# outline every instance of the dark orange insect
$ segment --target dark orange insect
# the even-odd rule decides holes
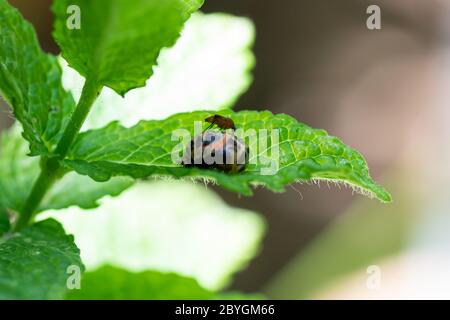
[[[231,129],[236,130],[235,125],[232,119],[230,118],[215,114],[205,119],[205,122],[211,123],[211,125],[205,130],[207,130],[214,126],[215,125],[221,129]]]

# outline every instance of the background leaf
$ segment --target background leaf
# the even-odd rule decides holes
[[[95,208],[99,206],[98,200],[106,196],[117,196],[122,192],[134,184],[134,179],[127,177],[117,177],[104,183],[99,183],[86,176],[82,176],[72,172],[66,175],[62,180],[58,181],[55,185],[43,200],[39,207],[38,211],[67,208],[73,206],[77,206],[84,209],[88,209]]]
[[[10,229],[10,224],[8,211],[4,208],[1,205],[0,207],[0,236],[2,235]]]
[[[154,67],[154,75],[149,79],[145,88],[136,89],[130,92],[124,97],[119,96],[112,90],[104,87],[82,129],[100,128],[115,120],[126,126],[131,126],[143,119],[162,119],[175,113],[191,111],[205,108],[217,110],[232,107],[240,95],[248,89],[252,80],[250,72],[254,64],[255,59],[251,50],[255,35],[255,31],[251,20],[221,13],[208,14],[196,13],[187,22],[177,43],[172,48],[164,48],[158,58],[158,65]],[[63,69],[63,83],[66,89],[71,91],[75,98],[79,98],[85,79],[76,71],[68,66],[64,59],[60,57],[60,62]]]
[[[22,208],[23,204],[27,197],[31,187],[39,173],[39,158],[26,156],[29,149],[29,143],[21,137],[20,133],[21,129],[19,124],[16,124],[11,128],[0,133],[0,206],[19,212]],[[126,177],[118,177],[105,183],[99,183],[86,176],[82,176],[72,172],[68,174],[58,181],[46,196],[38,209],[40,211],[51,209],[59,209],[71,206],[78,206],[84,208],[93,208],[98,206],[97,200],[106,195],[117,195],[124,190],[133,184],[133,179]]]
[[[85,273],[82,279],[82,285],[81,290],[71,290],[68,295],[68,299],[88,300],[97,299],[106,299],[117,300],[122,299],[135,300],[149,299],[153,300],[164,299],[211,299],[215,294],[201,287],[194,279],[180,276],[174,273],[163,273],[155,271],[146,271],[138,273],[134,273],[121,269],[109,266],[105,266],[95,271]]]
[[[19,233],[3,236],[0,240],[0,299],[60,299],[64,297],[66,289],[66,282],[68,277],[67,270],[68,266],[73,265],[79,266],[82,271],[84,267],[79,256],[79,250],[74,243],[72,236],[66,235],[60,224],[54,220],[50,219],[35,224],[24,229]]]
[[[144,86],[146,81],[153,74],[152,67],[155,63],[161,48],[173,45],[178,37],[185,21],[189,18],[190,14],[196,10],[203,4],[203,0],[192,0],[188,1],[178,0],[136,0],[132,4],[126,0],[54,0],[53,11],[56,17],[54,36],[62,51],[64,57],[74,69],[80,72],[84,77],[89,78],[96,83],[109,87],[121,95],[134,88]],[[68,17],[67,8],[71,5],[78,5],[81,12],[81,29],[67,29],[66,22]]]
[[[39,158],[26,156],[30,146],[22,137],[20,133],[21,129],[20,124],[17,124],[9,129],[1,132],[0,137],[0,205],[11,210],[16,211],[20,210],[34,181],[39,173]]]
[[[125,270],[110,266],[105,266],[95,271],[85,273],[83,277],[81,290],[71,290],[68,294],[68,299],[87,300],[101,299],[102,300],[118,300],[122,299],[129,300],[163,300],[200,300],[213,299],[225,297],[228,299],[260,299],[262,296],[252,295],[247,295],[236,293],[218,295],[211,291],[202,288],[194,279],[178,275],[174,273],[163,273],[155,271],[146,271],[138,273],[132,273]]]
[[[57,142],[64,129],[75,106],[74,101],[70,93],[64,91],[61,82],[61,71],[56,58],[43,52],[40,47],[33,27],[27,22],[23,18],[17,10],[9,5],[5,0],[0,0],[0,94],[13,109],[15,117],[22,123],[25,137],[30,143],[31,155],[47,154]]]
[[[324,130],[313,129],[284,114],[274,115],[269,112],[243,111],[236,113],[221,110],[220,114],[231,117],[239,128],[246,130],[253,129],[279,130],[279,171],[274,175],[261,175],[261,169],[268,166],[259,162],[255,164],[250,163],[242,173],[230,174],[211,169],[188,168],[181,165],[174,164],[171,158],[171,152],[179,142],[170,140],[174,129],[187,129],[193,137],[194,121],[202,121],[214,112],[198,111],[197,112],[177,114],[165,120],[143,121],[130,128],[121,127],[118,123],[113,123],[102,129],[93,130],[80,134],[64,164],[82,174],[88,175],[98,181],[106,181],[115,175],[125,175],[140,178],[156,175],[166,175],[174,177],[200,177],[212,179],[225,188],[247,195],[252,195],[251,184],[261,184],[277,192],[284,191],[284,186],[297,181],[305,181],[313,179],[322,179],[348,183],[365,193],[386,202],[391,200],[389,193],[371,179],[366,162],[358,152],[342,143],[339,139],[328,135]],[[267,150],[269,155],[273,147],[269,142]],[[266,150],[258,150],[259,154]],[[251,151],[254,145],[249,145]]]
[[[138,183],[118,197],[101,199],[101,207],[86,212],[76,208],[42,213],[41,219],[51,217],[60,221],[68,232],[74,234],[76,242],[88,271],[95,270],[105,264],[109,264],[137,272],[148,270],[168,271],[195,278],[203,287],[212,290],[219,290],[228,284],[233,274],[242,269],[257,252],[265,229],[263,217],[251,211],[230,207],[212,191],[202,186],[180,181],[146,181]]]

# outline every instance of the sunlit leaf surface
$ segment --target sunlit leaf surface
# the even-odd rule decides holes
[[[150,269],[175,272],[196,278],[204,288],[213,289],[221,288],[227,283],[231,275],[242,268],[255,255],[264,231],[264,225],[262,217],[250,211],[229,207],[212,191],[207,189],[202,185],[196,185],[186,182],[141,182],[124,192],[119,198],[103,198],[101,207],[86,212],[75,208],[44,213],[42,217],[51,216],[63,223],[66,229],[75,235],[76,243],[80,247],[83,260],[89,270],[93,270],[105,264],[110,264],[138,272]]]

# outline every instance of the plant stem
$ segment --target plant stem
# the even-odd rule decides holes
[[[47,191],[52,185],[56,178],[56,172],[58,171],[49,170],[47,166],[47,160],[43,161],[42,169],[38,178],[35,182],[31,191],[28,197],[20,214],[14,229],[19,230],[27,225],[33,214],[36,209],[45,195]]]
[[[69,149],[74,141],[80,130],[93,104],[97,98],[101,91],[102,86],[98,85],[96,81],[86,80],[83,89],[81,96],[75,111],[72,115],[71,119],[66,128],[61,139],[58,144],[55,150],[55,153],[60,160],[64,159]]]
[[[86,80],[80,99],[74,112],[54,152],[54,158],[41,158],[41,171],[37,180],[36,180],[20,214],[14,229],[19,230],[27,225],[47,192],[60,176],[61,167],[59,161],[64,159],[80,130],[93,104],[103,88],[94,81]]]

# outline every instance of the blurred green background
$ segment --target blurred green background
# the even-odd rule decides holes
[[[76,235],[86,265],[93,270],[106,262],[138,272],[149,269],[174,272],[195,278],[204,288],[261,293],[270,298],[304,299],[401,298],[450,298],[450,237],[448,233],[450,200],[450,128],[450,4],[444,0],[367,1],[363,0],[283,0],[274,4],[256,0],[207,1],[202,12],[224,12],[251,19],[255,27],[246,19],[210,26],[202,38],[186,40],[189,52],[198,47],[196,57],[178,56],[179,78],[171,77],[170,70],[162,75],[179,89],[191,72],[182,68],[185,59],[194,59],[203,69],[197,69],[199,87],[215,79],[219,89],[204,100],[191,102],[198,104],[214,101],[220,108],[235,104],[234,109],[268,109],[275,113],[287,113],[312,126],[325,129],[359,151],[366,157],[373,177],[391,191],[394,200],[393,204],[382,204],[355,194],[351,190],[324,183],[295,185],[282,195],[258,188],[252,198],[241,197],[216,187],[166,181],[140,183],[117,198],[102,200],[103,206],[88,215],[75,208],[47,214],[61,219],[68,231]],[[43,49],[57,54],[57,48],[51,39],[52,18],[49,9],[51,0],[10,0],[36,26]],[[172,100],[169,93],[150,101],[155,108],[144,114],[148,118],[159,118],[183,109],[183,102]],[[382,30],[368,30],[366,9],[372,3],[381,7]],[[0,128],[7,128],[12,121],[3,105]],[[375,266],[378,273],[374,287],[368,282],[374,279],[370,266]],[[244,69],[253,66],[253,83]],[[136,105],[142,101],[138,93],[130,98]],[[253,43],[254,57],[243,49]],[[110,98],[106,92],[103,103],[110,103]],[[163,108],[168,100],[173,110]]]

